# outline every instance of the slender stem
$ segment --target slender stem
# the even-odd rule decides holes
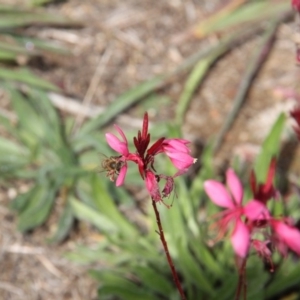
[[[241,262],[239,258],[237,258],[237,265],[241,265],[239,269],[239,274],[238,285],[235,297],[235,300],[239,300],[241,295],[241,292],[243,292],[243,299],[245,300],[246,298],[247,291],[246,278],[245,279],[246,273],[246,266],[247,258],[243,258]]]
[[[169,265],[171,270],[174,281],[179,292],[182,300],[186,300],[186,298],[185,296],[182,288],[176,271],[171,257],[168,248],[167,243],[164,236],[162,225],[160,220],[160,216],[157,208],[156,203],[153,199],[152,202],[156,218],[159,231],[159,235],[165,252],[167,259]]]

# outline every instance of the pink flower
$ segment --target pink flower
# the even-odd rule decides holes
[[[241,257],[245,257],[248,252],[250,244],[250,230],[252,222],[262,219],[269,218],[269,214],[265,206],[258,201],[252,200],[243,207],[241,203],[243,198],[243,188],[239,179],[233,170],[229,169],[226,173],[226,182],[229,189],[229,193],[224,185],[217,181],[213,180],[207,180],[204,184],[204,188],[207,194],[215,204],[227,209],[221,213],[221,218],[219,221],[219,227],[222,234],[228,230],[229,224],[233,223],[233,230],[231,234],[231,242],[236,254]],[[240,219],[244,216],[248,223],[246,224]]]
[[[283,254],[285,256],[287,252],[287,248],[289,248],[299,255],[300,255],[300,233],[298,229],[281,221],[276,220],[272,219],[274,220],[270,220],[270,224],[274,232],[273,239],[277,245],[279,252]]]
[[[195,162],[195,158],[191,157],[189,148],[187,147],[188,141],[183,139],[167,139],[162,137],[157,140],[149,147],[150,141],[150,134],[148,130],[149,121],[147,111],[144,115],[142,128],[133,139],[135,149],[134,153],[129,152],[127,139],[121,128],[116,125],[114,125],[120,136],[120,137],[110,133],[106,133],[106,139],[110,147],[120,154],[120,156],[112,156],[101,163],[109,178],[114,182],[115,175],[119,175],[116,181],[117,186],[122,185],[124,182],[127,170],[127,162],[130,161],[137,164],[139,172],[143,180],[145,180],[146,187],[154,201],[164,201],[161,199],[170,195],[174,188],[174,178],[186,172],[189,167]],[[169,176],[162,174],[157,174],[155,167],[155,156],[160,153],[166,153],[178,171],[174,176]],[[162,179],[167,182],[161,192],[158,183]]]

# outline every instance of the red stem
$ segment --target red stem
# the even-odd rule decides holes
[[[156,217],[157,223],[159,230],[159,235],[165,252],[167,259],[169,265],[171,270],[174,281],[179,292],[182,300],[186,300],[186,298],[182,289],[178,276],[176,271],[171,257],[168,248],[167,243],[164,236],[163,230],[160,219],[159,213],[157,208],[156,203],[153,199],[152,202],[152,203]]]
[[[239,271],[239,275],[237,291],[236,290],[235,300],[239,300],[241,295],[242,290],[243,292],[243,299],[245,300],[246,298],[247,291],[246,278],[246,266],[247,258],[243,258],[241,262],[241,258],[237,258],[237,265],[239,265],[240,263],[241,266],[238,271]]]

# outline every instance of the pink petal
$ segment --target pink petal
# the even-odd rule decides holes
[[[168,197],[172,192],[174,188],[174,181],[173,177],[169,176],[165,177],[166,183],[162,191],[162,195],[165,197]]]
[[[257,200],[252,200],[246,204],[243,209],[246,216],[250,221],[259,220],[270,219],[270,214],[266,206],[261,202]]]
[[[243,258],[247,256],[250,244],[250,235],[248,227],[239,219],[237,219],[235,227],[233,233],[231,237],[231,242],[234,249],[234,251],[238,256]]]
[[[221,207],[229,208],[233,208],[235,207],[230,195],[224,186],[224,185],[217,181],[213,180],[208,180],[204,182],[204,187],[205,191],[211,200],[217,205]]]
[[[270,242],[270,240],[263,241],[255,239],[250,243],[252,244],[254,248],[260,256],[266,259],[269,259],[271,257],[272,253],[269,248],[268,245]]]
[[[234,200],[235,200],[236,204],[240,205],[242,201],[243,197],[243,188],[241,183],[239,179],[235,173],[234,170],[230,169],[228,169],[226,173],[226,183],[228,186],[232,195]]]
[[[168,139],[163,141],[163,146],[165,150],[165,151],[178,152],[190,153],[190,149],[185,145],[189,143],[189,142],[185,140],[181,139]]]
[[[278,221],[274,221],[271,223],[273,226],[273,228],[279,237],[282,241],[284,243],[291,249],[299,255],[300,255],[300,234],[299,230],[294,227],[287,225],[282,222]]]
[[[128,148],[127,144],[119,140],[115,135],[110,133],[107,133],[105,134],[107,142],[112,149],[121,154],[125,156],[127,156],[129,151],[128,152]]]
[[[160,193],[158,184],[155,176],[153,172],[149,171],[146,171],[146,179],[145,181],[147,190],[148,190],[153,201],[158,201],[162,200]]]
[[[116,185],[117,187],[123,185],[127,171],[127,164],[125,164],[121,169],[118,177],[116,181]]]
[[[124,143],[127,144],[128,144],[127,139],[124,133],[120,127],[118,125],[114,124],[115,129],[118,131],[122,138]]]
[[[291,2],[292,6],[295,10],[299,12],[300,10],[300,1],[298,0],[292,0]]]
[[[181,142],[179,143],[186,145],[191,143],[191,142],[185,139],[175,138],[173,139],[169,139],[169,140]]]
[[[194,158],[189,155],[189,154],[181,152],[166,152],[166,154],[171,160],[173,164],[176,168],[180,170],[183,169],[188,169],[194,162]]]

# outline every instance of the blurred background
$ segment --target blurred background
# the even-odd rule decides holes
[[[237,281],[232,250],[226,242],[211,247],[207,216],[217,211],[207,201],[202,188],[203,180],[223,173],[229,164],[234,164],[248,183],[248,172],[260,152],[265,163],[260,179],[264,180],[270,155],[278,155],[279,187],[287,198],[291,192],[291,186],[298,188],[299,152],[289,121],[284,124],[283,113],[287,114],[299,100],[299,70],[296,58],[296,46],[299,40],[299,22],[288,0],[228,0],[224,1],[186,0],[125,0],[52,1],[47,0],[0,1],[0,299],[151,299],[179,299],[161,249],[149,198],[137,171],[130,170],[124,188],[116,189],[101,170],[101,155],[115,155],[105,142],[104,132],[113,132],[112,124],[116,123],[127,133],[130,141],[141,127],[144,111],[149,114],[153,140],[158,137],[183,137],[190,140],[193,154],[200,161],[186,177],[178,180],[177,196],[170,211],[161,205],[163,223],[175,263],[183,280],[188,299],[233,299]],[[279,271],[274,276],[258,257],[250,257],[248,299],[300,299],[296,288],[300,281],[298,261],[274,259]],[[288,207],[297,221],[298,189]],[[162,172],[173,174],[174,170],[165,159],[158,160]],[[275,207],[279,215],[286,211],[287,207]],[[262,144],[268,149],[262,152]]]

